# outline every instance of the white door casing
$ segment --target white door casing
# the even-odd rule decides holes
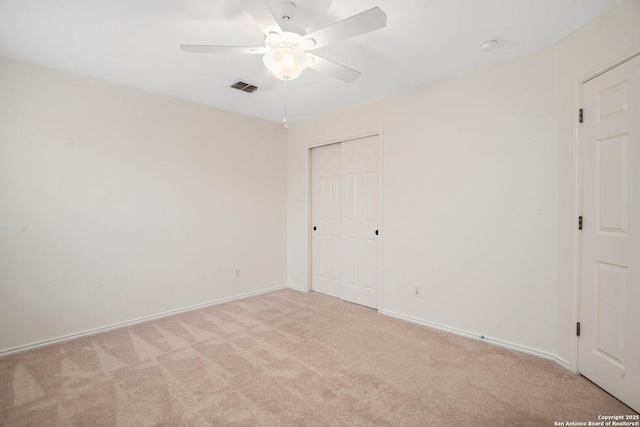
[[[378,308],[378,199],[379,195],[378,166],[379,162],[378,147],[378,135],[348,141],[341,143],[342,155],[342,268],[342,299],[373,308]]]
[[[581,326],[578,348],[578,371],[634,409],[640,411],[640,57],[636,57],[583,84],[584,121],[582,130],[583,234],[582,264],[579,319]]]
[[[331,144],[311,149],[312,171],[312,199],[311,203],[312,221],[312,242],[311,271],[312,275],[311,284],[312,290],[340,298],[341,240],[341,201],[340,197],[341,187],[341,149],[340,144]]]

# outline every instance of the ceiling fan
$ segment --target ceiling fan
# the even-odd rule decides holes
[[[255,54],[263,55],[263,63],[270,71],[258,89],[265,90],[272,89],[278,81],[272,77],[285,81],[297,78],[307,67],[347,82],[352,82],[360,76],[360,72],[308,52],[326,45],[385,27],[387,18],[385,13],[377,7],[368,10],[307,34],[283,31],[264,0],[239,0],[265,34],[265,47],[255,47],[203,45],[181,44],[181,50],[192,53]],[[280,2],[283,20],[291,19],[297,5],[290,1]]]

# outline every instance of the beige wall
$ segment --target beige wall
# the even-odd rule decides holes
[[[0,58],[0,351],[19,346],[236,295],[285,284],[286,219],[286,137],[280,125],[5,58]],[[241,279],[232,280],[232,269],[241,267]]]
[[[579,79],[640,48],[639,0],[627,0],[554,47],[464,74],[290,126],[288,156],[288,278],[291,285],[308,286],[308,145],[384,128],[383,284],[383,310],[485,337],[548,356],[567,366],[572,363],[574,289],[574,161],[575,97]],[[422,299],[412,297],[412,288],[422,284]]]

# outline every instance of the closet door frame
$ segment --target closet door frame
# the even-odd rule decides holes
[[[307,215],[307,281],[306,292],[311,291],[312,275],[312,235],[313,231],[311,203],[312,204],[312,155],[311,150],[316,147],[339,143],[372,136],[378,136],[378,228],[379,232],[378,239],[378,259],[376,275],[377,275],[377,311],[380,312],[383,308],[383,254],[384,227],[383,208],[384,193],[383,178],[384,174],[383,161],[384,145],[383,128],[381,127],[375,130],[335,137],[330,138],[309,143],[307,146],[307,201],[306,205]]]

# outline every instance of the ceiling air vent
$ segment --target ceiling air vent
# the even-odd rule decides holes
[[[258,87],[242,81],[239,81],[230,86],[230,87],[238,90],[246,92],[251,93],[257,90],[259,88]]]

